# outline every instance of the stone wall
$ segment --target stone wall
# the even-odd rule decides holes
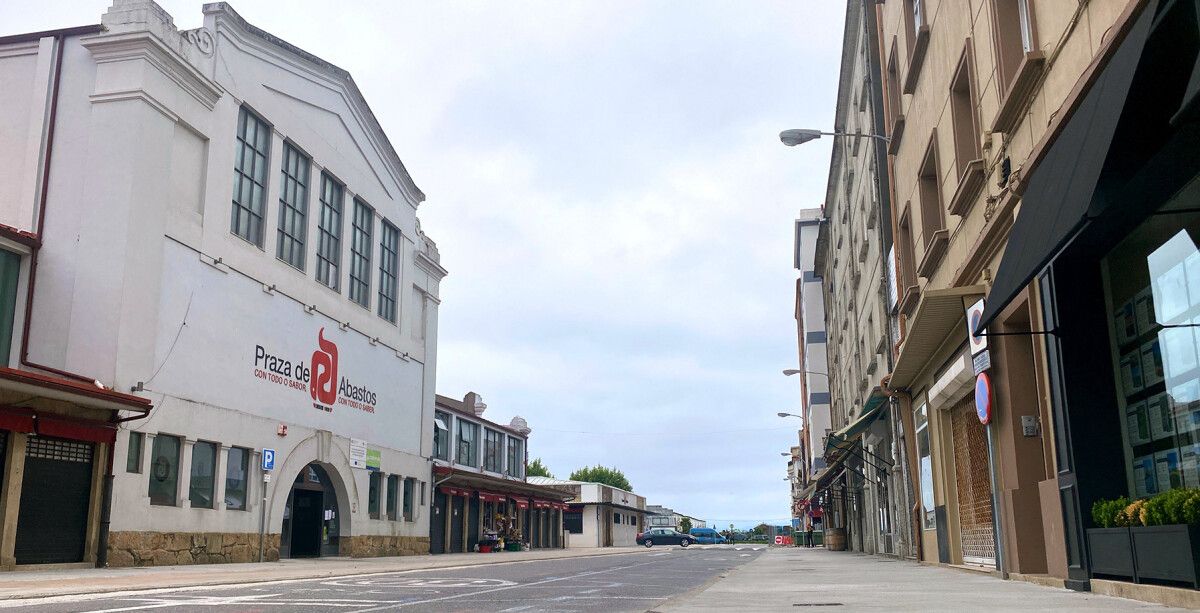
[[[372,557],[414,555],[423,555],[429,553],[429,537],[392,536],[378,535],[356,535],[348,538],[342,537],[342,552],[353,557]],[[349,542],[347,551],[347,541]]]
[[[108,563],[110,567],[149,566],[243,562],[257,562],[259,538],[257,533],[172,533],[150,532],[114,532],[109,534]],[[279,558],[280,534],[267,534],[264,543],[264,560],[276,562]]]

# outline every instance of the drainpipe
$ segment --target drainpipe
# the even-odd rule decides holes
[[[106,463],[106,471],[103,479],[100,523],[98,533],[98,541],[96,567],[103,568],[107,566],[108,558],[108,538],[110,531],[113,486],[114,480],[114,470],[115,438],[113,443],[107,444]],[[111,418],[109,423],[118,424],[143,419],[150,415],[149,410],[145,413],[124,418]]]

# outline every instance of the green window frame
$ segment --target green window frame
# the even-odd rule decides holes
[[[320,195],[320,209],[318,225],[317,262],[316,275],[318,282],[335,291],[340,291],[342,234],[343,228],[344,187],[331,176],[323,171]]]
[[[130,431],[128,436],[126,472],[131,473],[142,473],[141,465],[144,442],[144,434],[140,432]]]
[[[191,508],[213,509],[215,504],[215,471],[218,446],[215,442],[198,441],[193,444],[191,459],[189,489],[189,500]]]
[[[380,519],[380,490],[382,483],[382,474],[377,471],[372,471],[369,475],[368,508],[369,517],[373,519]]]
[[[248,449],[239,447],[230,447],[227,452],[224,503],[226,509],[237,510],[246,510],[248,506],[248,492],[249,458],[252,452]]]
[[[168,506],[176,506],[178,493],[178,476],[182,438],[175,436],[163,434],[158,434],[153,438],[151,463],[148,492],[151,505]]]

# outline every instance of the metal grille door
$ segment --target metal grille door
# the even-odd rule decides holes
[[[28,439],[17,526],[15,556],[17,564],[65,563],[83,562],[92,478],[94,444],[90,443],[47,438],[31,435]]]
[[[976,415],[973,400],[969,398],[953,408],[952,416],[955,468],[958,499],[958,508],[963,558],[966,563],[986,565],[995,565],[995,557],[990,477],[986,431]]]

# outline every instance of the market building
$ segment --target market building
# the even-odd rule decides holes
[[[636,536],[647,528],[647,510],[645,497],[606,484],[541,477],[532,477],[531,483],[551,487],[566,493],[570,496],[567,502],[569,508],[562,516],[562,526],[566,536],[567,547],[574,548],[621,547],[636,546]]]
[[[471,552],[499,546],[533,548],[562,548],[566,546],[563,534],[563,516],[567,509],[565,493],[540,483],[537,478],[527,478],[529,425],[517,415],[506,426],[482,417],[487,407],[479,394],[470,391],[461,401],[438,394],[432,427],[435,488],[429,520],[430,553]]]
[[[26,251],[5,251],[6,274],[32,313],[10,381],[49,404],[11,402],[33,410],[33,423],[12,409],[6,470],[15,470],[24,452],[27,484],[45,455],[92,469],[61,469],[63,488],[91,479],[83,550],[73,536],[71,559],[117,566],[240,561],[326,555],[395,555],[427,551],[438,295],[443,270],[436,246],[421,232],[415,211],[423,198],[349,73],[246,22],[224,2],[203,6],[203,27],[181,32],[162,8],[148,0],[115,0],[98,25],[0,38],[0,216],[10,242],[27,241]],[[106,463],[113,463],[111,524],[96,524],[98,491]],[[62,372],[86,373],[91,387],[35,379],[25,369],[62,377]],[[48,556],[23,557],[18,537],[16,563],[61,560]],[[58,424],[67,413],[87,426]],[[80,438],[90,447],[49,440]]]

